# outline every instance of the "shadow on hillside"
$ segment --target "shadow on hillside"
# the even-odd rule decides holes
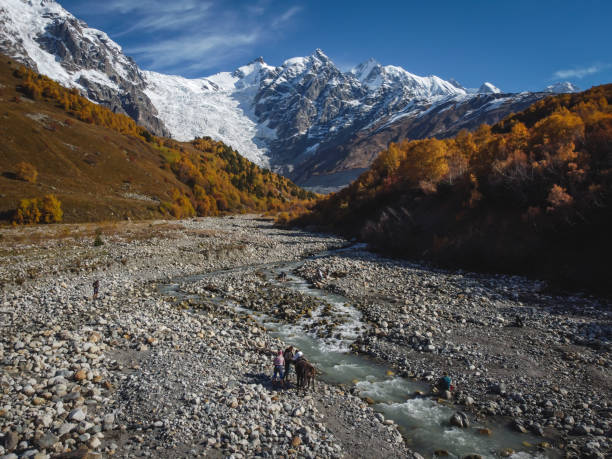
[[[18,180],[17,176],[15,173],[11,172],[4,172],[0,175],[2,175],[2,177],[13,180]]]
[[[0,221],[10,221],[14,217],[15,211],[11,210],[7,210],[5,211],[0,211]]]

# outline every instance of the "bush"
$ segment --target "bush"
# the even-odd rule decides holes
[[[31,199],[22,199],[15,213],[13,220],[16,224],[35,224],[39,222],[41,217],[41,213],[38,207],[38,200],[35,198]]]
[[[47,195],[40,200],[36,198],[26,199],[21,200],[13,218],[13,222],[17,224],[35,224],[40,222],[45,223],[52,223],[61,222],[63,217],[63,212],[61,208],[61,202],[53,195]]]
[[[286,226],[289,223],[290,219],[290,215],[286,212],[282,212],[275,218],[275,223],[282,226]]]
[[[97,234],[93,244],[96,248],[97,247],[104,245],[104,241],[102,239],[100,234]]]
[[[63,212],[61,208],[61,203],[54,195],[50,194],[44,197],[40,206],[42,217],[43,223],[57,223],[62,221],[63,216]]]
[[[173,192],[173,202],[161,202],[159,209],[165,215],[170,215],[177,219],[193,217],[197,214],[189,198],[176,189]]]
[[[36,183],[38,172],[35,167],[31,164],[26,162],[21,162],[16,165],[17,169],[16,173],[16,177],[21,180],[31,183]]]

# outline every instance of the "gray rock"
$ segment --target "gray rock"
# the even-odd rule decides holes
[[[58,431],[58,435],[62,436],[70,432],[76,428],[78,424],[70,423],[64,423],[59,427]]]
[[[106,425],[113,425],[115,422],[115,415],[111,413],[110,414],[106,414],[103,419],[103,423]]]
[[[16,432],[12,431],[10,431],[5,434],[4,439],[4,447],[6,451],[10,452],[14,451],[17,446],[19,443],[19,436]]]
[[[69,414],[68,418],[71,420],[76,421],[80,421],[78,422],[85,420],[86,416],[85,410],[81,408],[77,408],[73,410]]]
[[[571,435],[576,435],[578,436],[587,435],[590,433],[591,429],[590,427],[583,424],[577,424],[570,432]]]
[[[449,421],[451,425],[462,428],[469,428],[470,426],[470,422],[468,417],[466,413],[462,412],[456,412],[456,413],[452,415]]]
[[[527,430],[519,421],[515,420],[512,425],[514,429],[515,430],[521,433],[527,433]]]
[[[58,437],[50,433],[46,433],[43,435],[35,440],[35,444],[42,449],[46,449],[50,448],[56,443],[60,440],[59,439]]]
[[[501,395],[505,395],[506,393],[506,385],[503,383],[496,383],[490,387],[490,392],[494,394]]]

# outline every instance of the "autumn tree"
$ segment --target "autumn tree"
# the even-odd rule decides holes
[[[16,166],[16,177],[21,180],[31,183],[36,183],[37,178],[38,176],[38,172],[35,167],[31,164],[27,162],[19,162]]]
[[[40,203],[40,208],[41,218],[44,223],[58,223],[62,221],[63,215],[63,211],[61,207],[61,202],[52,194],[44,196]]]
[[[14,216],[13,221],[16,224],[24,225],[25,224],[35,224],[40,221],[41,213],[38,206],[38,201],[35,197],[31,199],[22,199],[19,204]]]
[[[398,170],[401,177],[410,183],[415,184],[425,181],[433,183],[437,183],[448,173],[449,169],[447,158],[447,150],[445,142],[434,138],[412,142],[408,148]]]
[[[547,197],[547,200],[551,206],[546,209],[551,211],[561,207],[569,205],[573,202],[573,198],[568,194],[566,189],[556,184],[551,188]]]

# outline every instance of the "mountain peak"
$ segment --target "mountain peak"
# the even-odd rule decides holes
[[[454,78],[451,78],[447,81],[450,83],[454,86],[459,89],[461,89],[465,90],[465,87],[459,82]]]
[[[263,69],[271,69],[271,67],[266,64],[263,58],[261,56],[251,61],[245,65],[240,67],[234,71],[232,75],[237,78],[250,80],[242,83],[247,85],[256,82],[254,81],[259,81],[258,76]]]
[[[359,81],[363,83],[371,77],[376,77],[373,75],[371,75],[375,68],[376,69],[380,70],[381,66],[380,63],[373,58],[369,58],[368,60],[360,64],[356,67],[350,70],[350,73],[354,75]]]
[[[313,54],[312,56],[318,58],[319,60],[326,61],[330,61],[329,57],[319,48],[317,48]]]
[[[484,82],[477,91],[478,94],[498,94],[502,92],[501,90],[491,83],[489,82]]]
[[[569,93],[578,92],[581,90],[577,86],[568,81],[563,82],[558,82],[554,84],[547,86],[542,92],[557,93]]]

